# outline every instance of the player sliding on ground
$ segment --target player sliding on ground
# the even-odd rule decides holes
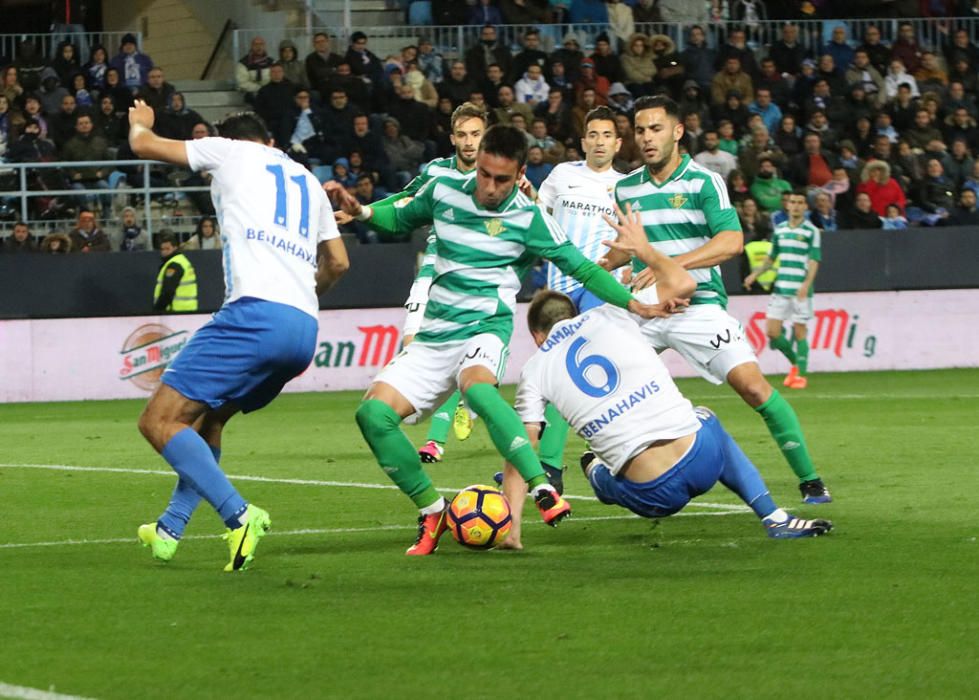
[[[158,560],[172,560],[188,521],[201,499],[207,500],[226,524],[230,559],[224,571],[245,569],[271,523],[268,512],[244,500],[219,467],[223,426],[236,413],[258,410],[274,399],[285,383],[306,369],[314,354],[318,329],[318,296],[345,272],[350,264],[329,203],[316,178],[273,146],[263,122],[250,112],[229,117],[218,128],[222,137],[176,142],[153,134],[154,111],[140,100],[129,111],[129,144],[138,156],[211,172],[211,189],[224,243],[225,304],[192,338],[165,371],[138,422],[141,433],[175,470],[179,479],[167,508],[157,521],[138,528],[138,538]]]
[[[689,270],[698,284],[688,311],[676,317],[651,320],[641,325],[642,334],[657,352],[671,347],[712,384],[728,383],[762,418],[797,478],[804,503],[830,503],[831,496],[815,469],[797,415],[789,403],[766,381],[740,324],[726,312],[727,297],[718,264],[742,252],[744,234],[722,178],[680,154],[677,144],[684,134],[678,106],[671,98],[659,95],[637,99],[635,107],[635,135],[646,165],[617,183],[614,197],[620,206],[629,205],[639,213],[650,243]],[[628,263],[629,256],[613,249],[604,263],[610,270]],[[651,279],[642,262],[634,259],[635,283],[639,286]]]
[[[524,176],[527,146],[523,132],[510,126],[494,126],[485,133],[476,156],[476,178],[464,180],[440,177],[427,183],[406,206],[365,207],[343,190],[336,191],[344,210],[381,232],[397,233],[433,223],[436,240],[435,272],[423,323],[414,341],[377,376],[356,413],[357,424],[381,467],[419,509],[419,532],[409,555],[432,554],[446,528],[445,513],[446,503],[422,468],[420,459],[399,424],[414,413],[427,414],[458,388],[471,408],[484,420],[492,441],[502,456],[512,463],[531,492],[544,521],[553,526],[570,513],[570,506],[550,485],[520,420],[496,388],[505,367],[520,279],[539,256],[555,262],[603,300],[649,317],[669,313],[663,306],[641,304],[608,273],[585,258],[569,241],[553,220],[518,190],[517,183]]]
[[[532,440],[536,440],[545,417],[545,406],[550,402],[591,447],[582,458],[583,469],[600,502],[619,505],[643,517],[658,518],[676,514],[695,496],[706,493],[718,480],[734,492],[759,516],[770,538],[812,537],[830,531],[830,521],[798,519],[777,507],[755,467],[708,409],[694,407],[679,391],[656,352],[649,347],[634,319],[623,311],[606,304],[579,315],[571,299],[554,291],[541,291],[528,309],[528,326],[539,349],[523,369],[517,392],[516,410]],[[641,260],[656,275],[657,285],[640,294],[692,295],[697,283],[682,267],[647,243],[639,215],[627,209],[616,226],[620,237],[611,245]],[[505,468],[504,482],[513,517],[510,535],[501,548],[521,549],[520,516],[526,492],[509,463]]]
[[[813,283],[819,268],[821,257],[820,230],[804,218],[808,205],[803,192],[793,192],[788,197],[787,208],[789,219],[775,228],[772,249],[757,269],[745,278],[744,285],[748,290],[760,276],[773,267],[778,259],[777,274],[766,312],[767,330],[771,348],[780,351],[790,362],[791,368],[783,383],[786,387],[803,390],[807,385],[809,347],[807,339],[808,330],[807,325],[813,314]],[[787,321],[791,323],[791,337],[785,337],[783,325]]]

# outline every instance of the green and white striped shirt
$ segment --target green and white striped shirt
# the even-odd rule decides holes
[[[617,183],[614,197],[624,211],[627,202],[634,211],[639,211],[649,241],[659,251],[672,257],[697,249],[709,242],[713,236],[725,230],[742,231],[736,211],[729,198],[725,182],[721,176],[692,161],[689,155],[684,155],[678,167],[666,182],[659,184],[653,181],[645,165]],[[716,304],[726,308],[727,300],[719,266],[708,268],[692,269],[688,271],[697,283],[697,288],[691,300],[691,304]],[[639,271],[646,266],[634,257],[632,270]]]
[[[773,244],[769,257],[773,260],[778,260],[776,276],[772,294],[784,296],[795,296],[806,278],[809,261],[819,262],[821,258],[821,237],[820,230],[810,222],[805,220],[798,226],[793,228],[788,221],[777,226],[773,235]],[[814,291],[811,285],[807,293],[811,297]]]
[[[476,178],[438,177],[425,184],[405,206],[374,207],[371,222],[378,230],[393,232],[410,230],[432,223],[435,234],[435,272],[423,323],[415,341],[432,343],[467,339],[483,333],[492,333],[508,344],[512,334],[517,295],[524,275],[539,256],[551,260],[567,274],[573,274],[601,298],[624,307],[632,297],[609,274],[585,258],[568,240],[556,222],[516,188],[507,200],[496,210],[485,209],[475,200]]]

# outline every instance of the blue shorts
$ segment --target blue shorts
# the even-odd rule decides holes
[[[580,314],[606,303],[586,288],[582,286],[573,290],[567,294],[575,304],[579,314]]]
[[[599,500],[604,503],[622,506],[643,517],[655,518],[669,516],[681,510],[691,499],[708,491],[716,484],[724,467],[726,456],[725,445],[730,438],[715,416],[702,414],[698,411],[701,428],[696,434],[695,442],[685,456],[669,470],[652,481],[640,483],[629,481],[625,478],[613,476],[605,465],[598,464],[591,471],[589,480]]]
[[[189,399],[206,404],[213,410],[231,401],[246,413],[264,407],[280,393],[284,385],[307,368],[314,355],[318,330],[318,321],[308,314],[288,305],[251,298],[241,298],[221,308],[207,324],[197,331],[164,372],[162,381]]]

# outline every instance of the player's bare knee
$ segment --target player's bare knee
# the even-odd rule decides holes
[[[756,365],[751,366],[744,365],[737,367],[728,374],[728,382],[747,404],[754,408],[762,405],[771,397],[773,390]]]

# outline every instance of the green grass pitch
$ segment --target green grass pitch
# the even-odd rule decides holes
[[[387,484],[351,418],[359,397],[356,393],[284,395],[265,411],[233,420],[226,433],[222,464],[228,473],[267,479],[235,481],[245,496],[272,512],[273,526],[249,572],[222,574],[227,553],[217,517],[201,507],[174,562],[161,566],[134,542],[137,525],[157,518],[175,479],[135,430],[140,401],[0,405],[0,683],[96,698],[280,698],[565,697],[974,698],[979,681],[979,546],[976,423],[979,416],[979,370],[814,375],[808,390],[788,396],[801,416],[812,451],[836,502],[827,506],[801,506],[796,485],[759,418],[726,388],[691,379],[679,383],[691,400],[711,406],[760,468],[779,504],[805,516],[831,517],[837,526],[828,537],[803,541],[769,541],[752,514],[726,506],[737,501],[720,486],[675,517],[653,524],[585,498],[573,500],[576,518],[553,530],[539,525],[529,508],[524,552],[469,552],[447,538],[436,556],[416,560],[402,554],[415,535],[413,507]],[[480,425],[467,443],[449,442],[445,461],[428,469],[438,486],[448,488],[489,481],[500,463]],[[568,494],[590,495],[576,461],[583,444],[576,438],[568,448]],[[57,470],[36,465],[94,467],[91,471]],[[426,426],[406,429],[419,445]]]

